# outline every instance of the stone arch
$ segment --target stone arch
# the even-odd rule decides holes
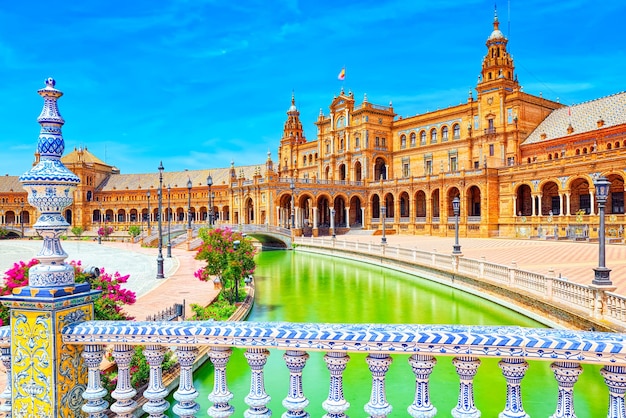
[[[114,213],[112,209],[108,209],[106,210],[105,211],[105,222],[113,222],[114,220]]]
[[[590,187],[592,182],[587,177],[577,177],[571,180],[569,185],[570,193],[571,214],[575,214],[580,211],[584,211],[584,214],[591,214],[591,206]]]
[[[330,215],[331,199],[326,193],[317,197],[316,201],[316,205],[318,212],[319,220],[318,225],[321,227],[326,227],[326,228],[330,227]]]
[[[137,222],[138,220],[138,213],[137,209],[131,209],[129,215],[131,223],[132,222]],[[170,211],[170,220],[172,220],[171,213],[171,208]]]
[[[410,198],[408,192],[404,191],[400,193],[399,197],[399,201],[400,217],[405,218],[409,218],[410,216]]]
[[[560,215],[560,197],[558,183],[554,180],[548,180],[541,185],[541,215],[547,216],[551,214],[556,215]]]
[[[289,192],[283,192],[278,198],[279,213],[278,216],[278,225],[284,228],[290,228],[291,226],[292,201],[292,197],[294,201],[294,206],[293,210],[295,211],[295,197]]]
[[[612,173],[605,176],[611,183],[607,200],[605,208],[606,214],[624,214],[624,177],[620,174],[615,173]]]
[[[387,218],[391,218],[395,217],[394,208],[395,198],[393,194],[394,193],[388,192],[384,194],[383,202],[384,206],[386,209],[386,216]]]
[[[518,185],[515,192],[516,194],[516,207],[515,209],[518,216],[532,216],[532,190],[530,184],[523,183]]]
[[[296,225],[299,225],[303,227],[309,227],[313,225],[313,203],[314,199],[311,195],[307,193],[303,193],[303,194],[296,196],[296,201],[295,205],[298,209],[298,213],[296,223]]]
[[[345,196],[340,195],[336,196],[333,202],[333,207],[335,211],[335,215],[334,224],[335,227],[347,227],[346,210],[345,212],[346,206],[346,202],[347,200]]]
[[[354,169],[354,174],[353,176],[354,180],[358,182],[362,181],[362,167],[361,162],[357,160],[356,162],[355,160],[353,171]]]
[[[248,197],[245,198],[244,213],[244,223],[249,224],[253,224],[255,220],[254,206],[254,202],[252,198],[248,196]]]
[[[454,216],[453,205],[453,199],[458,196],[460,199],[460,191],[457,187],[453,186],[448,189],[446,199],[447,200],[446,205],[447,205],[446,209],[447,215],[448,217],[452,217]]]
[[[122,222],[126,222],[126,211],[123,209],[119,209],[117,212],[117,222],[124,223]],[[68,223],[72,223],[70,222],[68,221]]]
[[[338,172],[339,180],[345,181],[346,179],[347,181],[347,174],[346,165],[343,163],[341,163],[338,168]]]
[[[348,221],[350,226],[363,225],[363,219],[362,202],[360,196],[352,196],[350,199],[349,220]]]
[[[10,210],[5,213],[5,223],[8,224],[15,224],[16,222],[16,215],[14,211]]]
[[[481,216],[481,190],[477,185],[472,185],[467,189],[466,194],[466,202],[467,206],[466,211],[467,216],[477,217]]]
[[[379,156],[375,158],[374,165],[374,176],[373,180],[379,180],[381,179],[386,180],[388,175],[387,168],[387,163],[385,159],[385,158]]]
[[[375,193],[376,194],[372,194],[370,201],[371,214],[371,218],[380,218],[381,214],[380,213],[380,206],[381,200],[379,195]]]
[[[415,194],[415,207],[416,217],[421,218],[426,218],[427,214],[427,202],[426,193],[422,190],[418,190]]]
[[[440,216],[440,190],[441,189],[437,188],[431,192],[431,213],[433,218],[439,218]]]

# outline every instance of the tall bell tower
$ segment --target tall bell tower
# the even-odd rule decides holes
[[[508,40],[500,30],[497,9],[494,13],[493,30],[487,40],[486,45],[488,49],[487,55],[483,59],[481,74],[477,87],[478,95],[492,90],[504,88],[509,91],[513,91],[519,89],[519,85],[514,70],[514,65],[512,57],[507,50],[507,46]]]

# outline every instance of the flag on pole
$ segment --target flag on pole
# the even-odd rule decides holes
[[[337,80],[344,80],[345,78],[345,68],[346,67],[342,68],[337,78],[339,79]]]

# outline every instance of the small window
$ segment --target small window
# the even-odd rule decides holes
[[[400,145],[401,149],[405,149],[406,147],[406,135],[401,135],[400,141]]]
[[[437,143],[437,133],[436,129],[433,128],[430,132],[430,140],[431,144],[433,144]]]
[[[422,145],[426,145],[426,133],[425,131],[421,131],[420,134],[420,144]]]
[[[432,175],[432,168],[433,170],[432,164],[432,160],[426,160],[425,163],[425,174],[428,175]]]
[[[494,156],[495,151],[494,148],[494,144],[489,144],[489,154],[490,156]]]
[[[413,131],[410,136],[410,145],[411,147],[415,147],[416,145],[416,135]]]
[[[410,175],[410,167],[408,162],[404,162],[402,168],[402,174],[404,178],[408,178]]]
[[[454,172],[458,171],[457,162],[457,157],[450,157],[450,171]]]
[[[460,137],[460,126],[459,124],[455,124],[453,127],[453,138],[455,139],[459,139]]]
[[[448,127],[446,126],[444,126],[441,131],[442,139],[442,141],[447,141],[448,139]]]

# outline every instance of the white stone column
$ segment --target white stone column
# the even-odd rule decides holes
[[[313,228],[317,229],[318,227],[318,209],[319,208],[315,207],[313,209]]]
[[[346,224],[346,228],[348,229],[350,228],[349,221],[350,208],[348,207],[346,207],[345,210]]]
[[[280,207],[281,206],[276,206],[276,226],[282,226],[281,224]]]
[[[361,210],[362,227],[366,226],[365,225],[365,216],[366,210],[365,212],[365,207],[362,207]]]
[[[515,196],[512,197],[513,201],[513,205],[512,209],[513,211],[513,215],[514,217],[517,216],[517,209],[516,211],[517,205],[516,206],[517,197]]]
[[[536,216],[536,201],[535,197],[537,196],[531,194],[531,208],[532,206],[531,212],[531,216]]]
[[[570,193],[565,193],[567,209],[566,215],[569,216],[571,216],[571,204]]]
[[[559,193],[559,214],[560,216],[564,215],[564,205],[563,194]]]
[[[543,212],[542,211],[542,194],[538,194],[537,196],[538,206],[538,211],[537,215],[540,216],[541,216]]]
[[[595,213],[594,192],[589,191],[590,199],[590,215],[595,215]]]

